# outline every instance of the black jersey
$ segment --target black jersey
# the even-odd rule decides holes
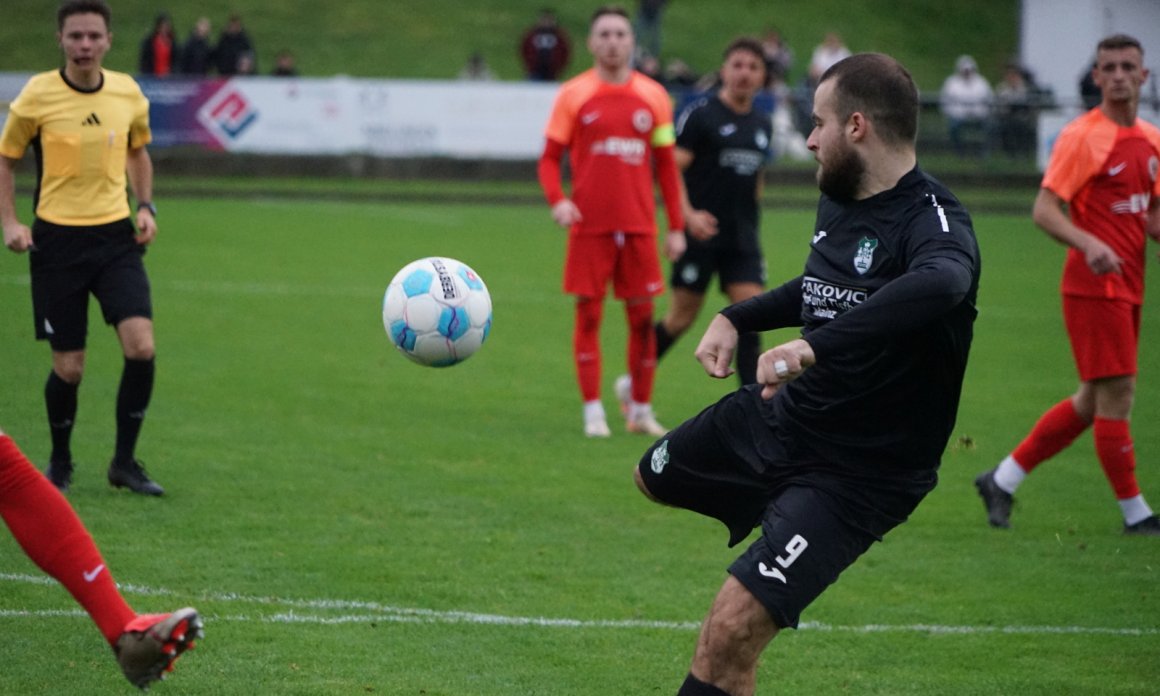
[[[716,94],[697,99],[682,112],[676,122],[677,146],[693,152],[693,161],[683,174],[690,202],[694,208],[709,211],[718,219],[719,237],[723,243],[744,235],[757,236],[759,215],[756,197],[757,180],[770,153],[771,119],[769,114],[755,108],[744,114],[740,114],[727,107]]]
[[[822,195],[804,274],[767,293],[723,311],[740,332],[790,326],[803,326],[802,334],[816,355],[817,363],[777,392],[764,411],[792,439],[795,456],[855,470],[874,468],[936,469],[954,424],[971,341],[980,268],[979,252],[968,213],[944,186],[915,167],[893,188],[861,201],[839,202]]]

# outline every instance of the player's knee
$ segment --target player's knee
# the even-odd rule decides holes
[[[651,493],[643,479],[638,465],[633,471],[634,482],[643,495],[654,502],[660,503],[662,502]]]
[[[52,369],[59,379],[67,384],[74,385],[79,384],[83,376],[85,360],[83,351],[71,351],[60,353],[54,353]]]

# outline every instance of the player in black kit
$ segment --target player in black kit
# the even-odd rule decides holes
[[[658,361],[695,320],[704,303],[706,291],[715,272],[731,303],[740,302],[763,292],[766,278],[759,237],[759,203],[762,170],[770,155],[771,115],[754,107],[754,99],[764,84],[766,75],[762,46],[758,40],[744,37],[732,41],[725,50],[719,90],[690,104],[677,119],[677,164],[683,172],[687,196],[685,214],[688,243],[685,253],[673,264],[671,275],[672,299],[666,315],[656,326],[657,354]],[[755,383],[760,341],[757,333],[742,335],[737,352],[737,367],[742,384]]]
[[[802,335],[760,355],[756,383],[731,394],[669,433],[646,452],[635,471],[636,484],[650,499],[718,518],[729,528],[731,546],[742,541],[760,524],[762,534],[734,563],[705,621],[681,695],[745,696],[754,693],[758,656],[781,629],[797,625],[801,611],[878,539],[904,521],[936,483],[940,459],[954,425],[973,329],[980,260],[969,214],[946,188],[918,169],[915,148],[919,95],[910,74],[896,60],[881,54],[858,54],[836,64],[824,74],[815,94],[812,132],[807,143],[817,159],[821,198],[804,274],[762,295],[727,308],[713,319],[695,353],[711,377],[727,378],[740,333],[800,325]]]

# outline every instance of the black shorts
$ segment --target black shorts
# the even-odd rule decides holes
[[[723,293],[728,285],[740,283],[754,283],[764,286],[766,282],[766,270],[763,257],[755,236],[751,243],[740,244],[735,240],[720,238],[704,241],[700,241],[689,237],[686,251],[672,266],[670,277],[670,287],[687,289],[700,294],[705,294],[714,274],[718,275],[719,287]]]
[[[760,395],[760,384],[729,394],[658,441],[645,454],[637,468],[649,492],[660,501],[718,519],[730,529],[729,546],[740,543],[760,524],[763,533],[728,570],[762,602],[779,628],[796,627],[802,611],[866,550],[890,530],[904,521],[938,480],[934,471],[890,470],[872,471],[818,461],[767,419]]]
[[[37,219],[32,228],[34,249],[30,253],[31,286],[36,339],[48,341],[53,350],[59,352],[84,349],[87,334],[89,295],[96,297],[101,307],[104,319],[111,326],[131,317],[152,318],[151,292],[143,261],[144,247],[136,243],[134,227],[129,219],[90,227],[71,227],[58,225]]]

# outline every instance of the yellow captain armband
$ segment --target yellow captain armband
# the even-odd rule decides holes
[[[673,145],[676,141],[674,124],[670,123],[659,126],[652,131],[651,144],[654,147],[661,147]]]

